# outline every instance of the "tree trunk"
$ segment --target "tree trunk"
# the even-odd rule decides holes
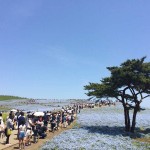
[[[131,132],[133,132],[134,133],[136,122],[137,109],[137,107],[134,108],[132,123]]]
[[[134,109],[132,123],[131,132],[135,133],[134,132],[136,123],[136,116],[138,111],[140,107],[140,102],[137,101]]]
[[[129,109],[127,109],[127,121],[128,119],[127,126],[127,131],[130,131],[130,118],[129,113]]]
[[[127,132],[130,131],[130,123],[129,110],[125,107],[127,106],[122,106],[124,107],[124,111],[125,123],[125,129]]]

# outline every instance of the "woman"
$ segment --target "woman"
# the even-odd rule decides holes
[[[19,137],[18,135],[19,139],[19,149],[21,149],[21,145],[22,145],[24,149],[25,147],[25,140],[24,140],[26,132],[26,128],[25,121],[21,121],[21,125],[19,127]]]
[[[6,122],[6,127],[5,131],[6,139],[6,144],[10,144],[9,141],[9,140],[13,126],[12,115],[11,113],[10,113],[8,118]]]
[[[44,126],[44,122],[42,116],[39,116],[38,119],[39,120],[35,123],[41,127]]]

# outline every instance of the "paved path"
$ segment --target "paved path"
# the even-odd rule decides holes
[[[10,145],[5,144],[6,140],[6,137],[2,138],[4,139],[0,138],[0,150],[2,150],[15,144],[18,144],[17,135],[17,130],[13,130],[13,131],[10,137],[10,141],[8,141],[12,144]]]

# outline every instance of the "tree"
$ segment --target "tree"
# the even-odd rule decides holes
[[[96,96],[94,97],[99,98],[110,97],[115,98],[121,102],[123,106],[124,110],[125,126],[126,131],[134,132],[135,129],[137,112],[141,110],[143,110],[140,105],[144,99],[150,96],[150,62],[144,62],[144,61],[146,57],[144,57],[140,59],[136,59],[128,60],[123,63],[118,67],[108,67],[106,68],[110,71],[111,75],[110,77],[103,78],[100,83],[89,83],[89,85],[84,86],[85,90],[88,90],[88,93],[85,93],[89,96]],[[129,112],[132,108],[133,110],[132,123],[130,117]]]

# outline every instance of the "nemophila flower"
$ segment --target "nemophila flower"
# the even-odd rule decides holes
[[[130,138],[130,136],[124,130],[124,121],[123,110],[120,104],[115,107],[105,107],[93,109],[83,109],[79,115],[78,113],[77,122],[80,126],[66,131],[59,135],[55,137],[44,145],[43,144],[42,150],[50,150],[54,149],[63,150],[97,150],[101,149],[106,150],[143,150],[148,148],[148,146],[147,145],[142,143],[138,143],[138,145],[134,144],[134,140]],[[141,112],[140,112],[137,117],[137,122],[136,126],[139,127],[148,128],[150,123],[150,110],[146,110]]]

